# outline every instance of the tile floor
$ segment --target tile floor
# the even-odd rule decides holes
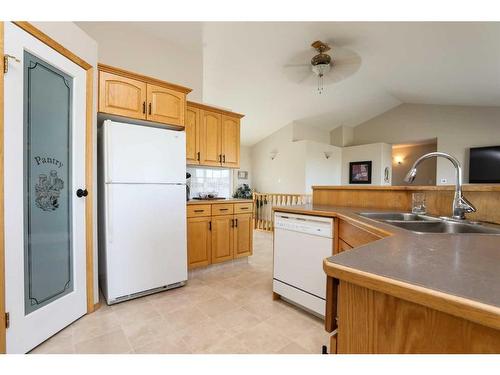
[[[105,304],[93,314],[83,317],[33,350],[32,353],[229,353],[233,354],[248,353],[286,353],[321,354],[321,345],[327,345],[328,337],[321,320],[281,300],[272,301],[272,234],[255,231],[254,242],[254,255],[250,258],[196,270],[190,273],[187,286],[111,306]]]

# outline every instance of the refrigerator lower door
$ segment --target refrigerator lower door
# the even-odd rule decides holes
[[[106,119],[104,123],[104,155],[105,183],[185,183],[186,172],[185,145],[185,132],[115,122]]]
[[[106,211],[105,215],[106,239],[106,296],[108,304],[129,298],[135,294],[145,292],[187,280],[186,214],[185,195],[185,185],[151,184],[106,184]]]

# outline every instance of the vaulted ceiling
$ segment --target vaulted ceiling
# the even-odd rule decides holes
[[[293,22],[254,22],[232,23],[227,22],[183,23],[136,23],[132,26],[144,33],[168,40],[186,49],[203,49],[203,101],[232,109],[245,115],[242,130],[242,143],[251,145],[294,120],[325,129],[332,129],[340,125],[354,126],[403,103],[491,106],[500,106],[500,23],[447,23]],[[356,73],[338,82],[326,85],[323,94],[317,93],[314,79],[298,80],[296,72],[289,74],[292,70],[302,68],[284,67],[288,64],[307,63],[314,54],[309,44],[318,39],[332,43],[333,47],[332,55],[335,60],[335,47],[347,48],[355,52],[361,60],[360,68]],[[310,74],[304,67],[304,78]]]

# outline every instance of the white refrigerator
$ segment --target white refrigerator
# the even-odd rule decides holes
[[[99,199],[99,272],[101,288],[108,304],[112,304],[133,298],[184,285],[187,278],[186,217],[186,192],[185,133],[166,129],[117,122],[105,120],[99,130],[98,167]]]

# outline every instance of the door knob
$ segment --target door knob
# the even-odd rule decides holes
[[[78,189],[76,192],[77,197],[82,198],[80,197],[85,197],[89,194],[88,193],[87,189]]]

